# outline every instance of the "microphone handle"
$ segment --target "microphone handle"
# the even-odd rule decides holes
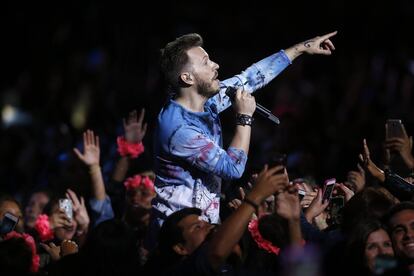
[[[267,118],[277,124],[280,124],[280,120],[274,115],[272,114],[270,110],[269,110],[257,103],[256,104],[256,108],[255,112],[266,118]]]

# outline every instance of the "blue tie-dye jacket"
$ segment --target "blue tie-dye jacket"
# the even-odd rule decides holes
[[[221,187],[221,178],[226,179],[240,178],[244,172],[247,156],[244,151],[231,147],[226,150],[222,148],[221,124],[218,115],[232,104],[225,94],[227,86],[240,87],[251,93],[267,84],[291,63],[283,50],[252,65],[240,74],[221,82],[220,87],[220,92],[206,102],[204,112],[191,112],[173,100],[169,101],[161,111],[158,117],[158,124],[155,135],[155,167],[156,177],[155,184],[157,195],[153,202],[154,211],[158,218],[160,225],[165,217],[176,211],[186,207],[197,207],[203,211],[203,217],[213,223],[219,223],[219,207]]]

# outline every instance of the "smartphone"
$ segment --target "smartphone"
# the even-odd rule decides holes
[[[332,197],[330,201],[330,208],[329,210],[331,219],[331,223],[336,225],[340,225],[342,221],[342,213],[341,211],[344,206],[345,201],[343,196],[334,196],[336,197]]]
[[[330,200],[332,196],[332,194],[336,181],[336,179],[334,178],[330,178],[332,179],[327,179],[324,184],[323,195],[322,202],[325,202],[325,200],[331,201]]]
[[[64,198],[63,199],[59,199],[59,208],[64,211],[67,217],[71,220],[72,220],[73,216],[73,208],[72,201],[70,199]]]
[[[15,216],[12,214],[8,212],[6,212],[1,222],[0,227],[0,234],[3,235],[13,231],[19,220],[19,217]]]
[[[299,200],[300,199],[301,201],[306,194],[306,191],[302,190],[303,189],[298,189]]]
[[[405,136],[404,125],[403,125],[401,120],[399,119],[388,119],[386,122],[386,139],[397,137],[398,138],[402,138]]]

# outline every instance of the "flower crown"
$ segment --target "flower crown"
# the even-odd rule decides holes
[[[258,227],[259,223],[258,219],[254,219],[252,220],[251,220],[248,226],[248,229],[259,248],[263,249],[270,253],[272,253],[279,256],[280,248],[274,245],[269,241],[264,239],[260,233]]]
[[[25,233],[21,234],[16,232],[17,231],[14,231],[7,233],[3,240],[8,240],[14,238],[23,239],[28,247],[30,248],[32,255],[32,261],[30,269],[31,272],[34,273],[38,272],[40,264],[40,256],[37,254],[36,249],[35,241],[31,235]]]
[[[134,176],[127,179],[124,183],[125,188],[128,190],[132,190],[140,187],[144,187],[146,189],[153,191],[155,191],[153,181],[147,176],[143,176],[138,174]]]

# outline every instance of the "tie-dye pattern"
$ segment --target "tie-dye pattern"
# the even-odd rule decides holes
[[[169,101],[159,114],[154,146],[155,152],[155,170],[156,174],[155,187],[158,196],[153,200],[153,207],[164,216],[159,218],[160,224],[165,217],[176,211],[186,207],[197,207],[203,211],[203,218],[213,223],[220,222],[219,215],[221,184],[221,179],[233,179],[240,178],[244,172],[247,156],[244,151],[230,147],[226,151],[222,147],[221,125],[218,114],[231,105],[229,98],[224,94],[227,86],[240,87],[251,93],[267,84],[291,63],[283,50],[252,65],[240,74],[221,82],[220,92],[205,103],[205,112],[192,112],[187,110],[173,100]]]

